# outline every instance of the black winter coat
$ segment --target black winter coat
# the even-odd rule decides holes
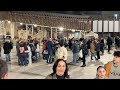
[[[3,45],[4,53],[5,54],[9,54],[10,53],[13,46],[12,47],[12,43],[5,42]]]

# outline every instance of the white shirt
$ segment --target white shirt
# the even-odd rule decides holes
[[[67,60],[68,54],[67,50],[63,45],[61,48],[60,46],[57,50],[56,55],[57,59],[62,59]],[[64,55],[64,59],[63,57]]]

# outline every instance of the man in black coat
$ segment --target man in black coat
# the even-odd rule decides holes
[[[97,59],[100,59],[100,42],[101,41],[97,40],[96,49],[97,55]]]
[[[119,37],[117,36],[115,36],[115,47],[116,49],[119,48]]]
[[[5,40],[5,43],[3,45],[4,53],[6,56],[6,62],[12,61],[10,59],[10,54],[11,50],[13,47],[11,42],[9,41],[11,40]]]
[[[108,36],[107,42],[108,48],[108,52],[110,55],[110,50],[112,43],[112,39]]]

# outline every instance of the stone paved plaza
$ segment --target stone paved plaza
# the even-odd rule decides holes
[[[11,64],[8,64],[9,68],[8,77],[10,79],[43,79],[49,74],[52,72],[52,68],[53,64],[46,64],[45,60],[40,60],[40,62],[36,63],[34,63],[30,66],[22,66],[24,67],[18,66],[18,62],[17,64],[18,61],[15,50],[14,48],[11,53],[11,60],[12,60]],[[111,52],[112,54],[108,54],[107,51],[108,50],[105,50],[105,54],[102,56],[101,57],[100,61],[90,61],[90,56],[86,58],[87,62],[87,66],[85,67],[80,67],[82,64],[81,60],[78,65],[74,66],[76,65],[73,65],[69,64],[72,60],[72,53],[71,51],[67,51],[69,52],[68,60],[69,73],[72,79],[91,79],[95,78],[96,74],[96,69],[99,65],[103,65],[109,61],[111,61],[113,59],[113,51],[116,49],[111,50]],[[4,61],[5,59],[5,55],[3,53],[3,49],[2,52],[2,57]]]

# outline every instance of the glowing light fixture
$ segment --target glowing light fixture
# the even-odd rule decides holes
[[[114,14],[114,16],[117,20],[118,15],[119,14]]]
[[[8,21],[9,24],[12,22]]]
[[[64,28],[63,27],[59,27],[59,30],[62,31],[63,31]]]
[[[75,32],[75,29],[72,29],[72,32]]]
[[[34,27],[37,27],[36,23],[35,25],[34,23]]]
[[[23,23],[20,23],[20,25],[23,25]]]

